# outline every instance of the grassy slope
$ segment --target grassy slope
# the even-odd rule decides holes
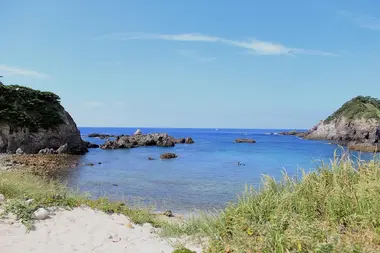
[[[247,189],[236,204],[231,204],[222,212],[216,216],[206,216],[192,220],[185,224],[176,225],[176,224],[167,225],[164,230],[166,236],[191,235],[201,238],[209,238],[210,244],[209,252],[373,252],[380,252],[380,163],[373,161],[361,163],[358,170],[354,169],[352,161],[340,161],[327,166],[321,166],[316,172],[304,173],[302,181],[292,178],[285,174],[281,182],[277,182],[272,178],[264,176],[262,190]]]
[[[60,113],[63,109],[59,102],[60,98],[52,92],[43,92],[29,88],[16,85],[10,85],[8,86],[0,84],[0,122],[5,122],[15,129],[19,127],[26,127],[33,131],[37,130],[38,128],[42,128],[46,129],[54,127],[62,123],[63,121]]]
[[[328,123],[337,118],[343,116],[350,120],[353,119],[359,119],[363,118],[368,119],[370,118],[380,120],[380,100],[375,98],[369,97],[358,96],[347,102],[340,108],[326,119],[325,122]]]

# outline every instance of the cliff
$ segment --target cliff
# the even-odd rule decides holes
[[[340,108],[326,119],[320,122],[305,134],[304,138],[309,139],[319,139],[336,141],[338,144],[347,145],[350,149],[369,152],[376,152],[380,150],[380,100],[370,97],[358,96],[347,102]]]
[[[37,153],[41,150],[46,148],[56,150],[64,145],[64,153],[75,154],[82,154],[88,151],[86,143],[82,141],[79,131],[74,121],[68,112],[61,106],[59,97],[53,93],[49,92],[43,92],[16,85],[7,85],[0,84],[0,152],[14,153],[18,149],[25,153]]]

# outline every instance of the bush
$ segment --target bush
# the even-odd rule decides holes
[[[182,248],[177,249],[172,252],[173,253],[197,253],[194,251],[192,251],[186,248],[182,247]]]

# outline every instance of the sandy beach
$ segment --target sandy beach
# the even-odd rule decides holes
[[[72,210],[66,210],[60,209],[53,212],[47,220],[35,221],[35,229],[29,232],[27,232],[24,226],[12,217],[5,218],[0,220],[0,252],[5,253],[23,253],[28,252],[49,253],[53,252],[58,253],[70,253],[75,252],[82,253],[95,252],[93,253],[111,252],[120,253],[129,252],[134,253],[138,252],[151,253],[171,253],[180,242],[177,240],[163,239],[157,234],[158,230],[154,228],[149,224],[138,225],[132,224],[127,216],[114,214],[110,215],[85,207],[87,208],[76,208]],[[198,253],[202,251],[200,247],[187,244],[186,247]],[[184,241],[180,244],[186,244]]]

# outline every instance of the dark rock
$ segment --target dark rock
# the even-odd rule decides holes
[[[92,143],[85,141],[85,146],[88,148],[99,148],[99,145],[97,144]]]
[[[177,139],[174,139],[174,142],[177,144],[183,144],[187,141],[186,140],[185,138],[181,138]]]
[[[148,157],[148,160],[156,160],[152,157]]]
[[[111,184],[116,187],[119,185],[115,184]]]
[[[162,214],[168,217],[174,217],[174,216],[171,210],[167,210]]]
[[[97,163],[100,165],[103,163],[99,162]]]
[[[290,131],[288,132],[281,132],[277,133],[280,135],[291,136],[296,136],[301,137],[305,136],[306,132]]]
[[[114,140],[107,140],[104,144],[100,146],[103,149],[107,149],[130,148],[134,148],[144,146],[148,146],[169,147],[173,147],[175,144],[172,137],[165,133],[151,133],[153,134],[139,135],[135,135],[129,136],[127,135],[123,136],[119,136]]]
[[[177,158],[177,155],[174,153],[165,153],[159,156],[161,157],[159,158],[164,159],[172,159]]]
[[[242,138],[244,139],[236,139],[235,142],[238,143],[256,143],[256,141],[252,139],[246,139]]]
[[[94,166],[94,163],[87,163],[86,166]]]
[[[104,134],[96,133],[92,133],[88,135],[88,137],[93,138],[105,139],[109,138],[116,137],[115,135]]]
[[[185,140],[185,143],[188,144],[193,144],[194,142],[192,138],[191,137],[187,137]]]

